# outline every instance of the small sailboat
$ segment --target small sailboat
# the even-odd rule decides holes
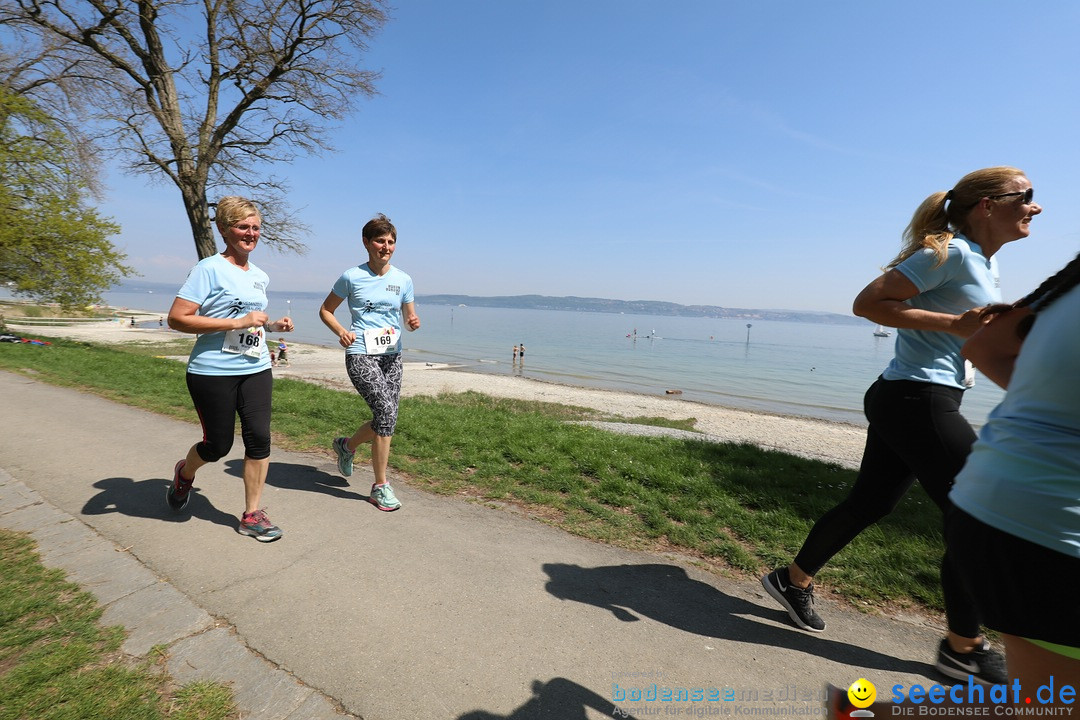
[[[886,329],[883,325],[879,324],[875,330],[873,334],[876,337],[891,337],[891,331]]]

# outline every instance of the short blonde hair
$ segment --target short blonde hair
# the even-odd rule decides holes
[[[228,228],[233,226],[250,216],[254,215],[261,220],[261,215],[253,202],[249,199],[238,196],[228,196],[220,198],[216,206],[216,213],[215,222],[222,235]]]

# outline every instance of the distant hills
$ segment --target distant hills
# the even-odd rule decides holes
[[[865,320],[852,316],[835,313],[810,311],[749,309],[706,305],[683,305],[671,302],[640,300],[629,301],[571,296],[557,297],[538,295],[494,296],[478,296],[443,294],[430,295],[416,295],[417,302],[425,304],[526,309],[534,309],[664,316],[703,317],[733,319],[786,321],[835,324],[866,324]]]
[[[422,304],[440,305],[552,310],[662,316],[702,317],[751,320],[762,320],[833,324],[867,324],[866,320],[854,316],[835,313],[812,311],[733,308],[709,305],[683,305],[671,302],[640,300],[629,301],[571,296],[557,297],[538,295],[492,296],[479,296],[448,294],[416,295],[417,301]],[[128,280],[113,290],[142,293],[149,292],[175,293],[179,285],[146,281]],[[275,291],[320,300],[326,295],[323,291]]]

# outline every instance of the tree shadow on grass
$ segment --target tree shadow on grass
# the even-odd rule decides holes
[[[751,617],[788,622],[787,612],[780,608],[768,609],[742,599],[725,594],[711,585],[693,579],[680,567],[662,564],[624,565],[587,568],[568,564],[548,563],[542,567],[550,579],[546,586],[547,591],[557,598],[579,602],[605,609],[624,622],[635,622],[642,615],[689,633],[726,640],[787,649],[861,668],[918,675],[930,678],[936,677],[933,667],[927,663],[905,660],[862,647],[793,629],[786,629],[755,621]]]

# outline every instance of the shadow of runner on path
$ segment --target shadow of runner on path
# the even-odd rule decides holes
[[[345,478],[327,473],[307,464],[286,463],[270,461],[266,484],[276,488],[288,490],[296,490],[322,493],[336,498],[366,500],[368,495],[355,492]],[[225,472],[238,478],[243,478],[243,459],[232,459],[225,462]]]
[[[931,678],[936,677],[936,670],[928,663],[904,660],[858,646],[794,629],[779,628],[743,617],[747,615],[788,622],[788,613],[778,606],[775,611],[723,593],[709,584],[690,578],[683,568],[662,564],[625,565],[590,568],[558,563],[546,563],[543,568],[550,578],[545,588],[553,597],[589,604],[607,610],[625,623],[639,620],[635,612],[686,632],[719,639],[785,648],[860,668],[913,674]]]
[[[113,477],[102,479],[92,485],[101,491],[87,500],[82,509],[83,515],[101,515],[116,513],[128,516],[163,520],[173,522],[185,522],[193,518],[203,520],[235,529],[240,514],[230,514],[217,509],[198,489],[198,483],[194,484],[188,505],[183,511],[175,512],[167,505],[166,494],[173,479],[154,478],[138,481],[129,478]],[[242,496],[237,500],[242,511]]]
[[[532,685],[533,696],[509,715],[499,715],[481,710],[471,711],[460,716],[457,720],[543,720],[554,718],[561,720],[588,720],[586,709],[591,708],[609,717],[613,716],[617,706],[591,690],[565,678],[557,677],[545,683],[535,679]]]

